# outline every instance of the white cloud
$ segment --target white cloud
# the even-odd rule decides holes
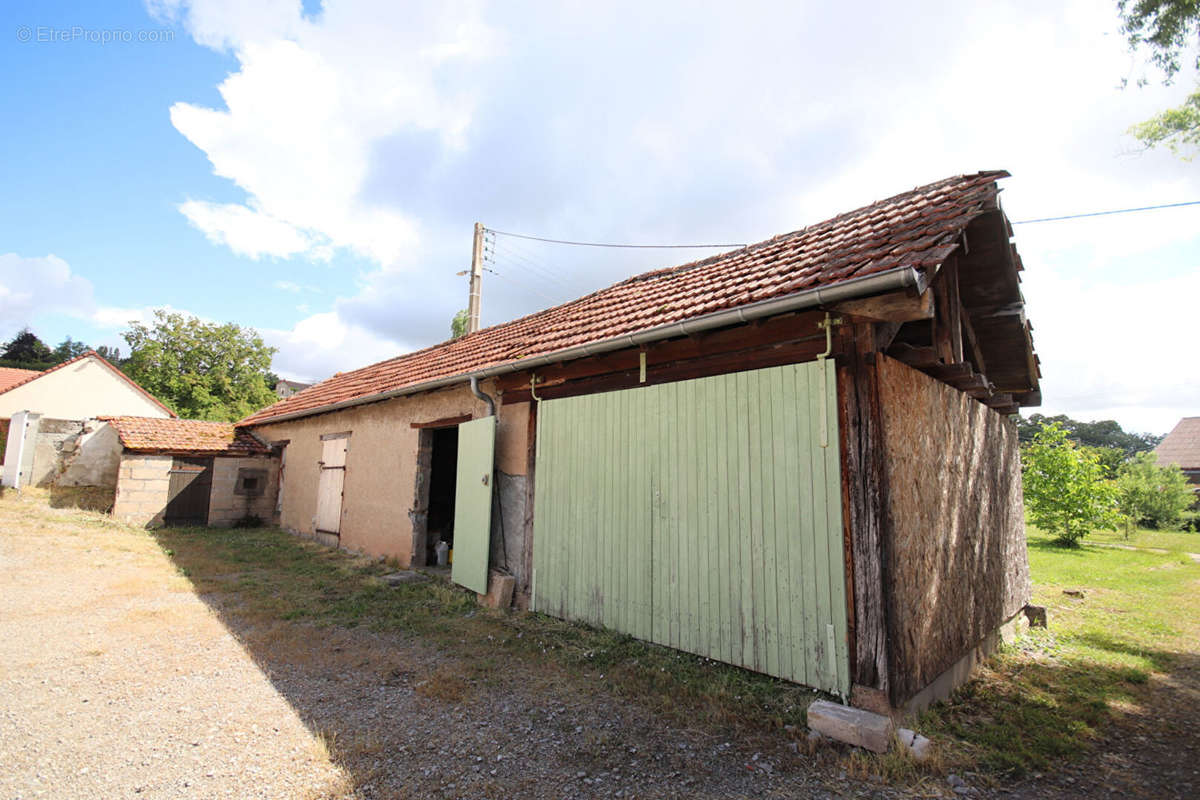
[[[286,257],[312,250],[313,244],[310,237],[293,226],[269,215],[240,204],[221,204],[192,200],[180,204],[180,210],[194,227],[202,231],[214,243],[226,245],[235,253],[257,260],[262,256]]]
[[[171,108],[172,124],[207,155],[217,175],[231,179],[248,194],[246,205],[217,205],[190,201],[181,208],[190,221],[213,239],[254,258],[260,255],[328,257],[332,249],[345,248],[380,265],[396,264],[417,240],[417,225],[413,213],[363,199],[375,147],[386,137],[408,131],[430,131],[448,146],[456,146],[471,114],[471,91],[444,88],[441,73],[484,52],[488,36],[469,4],[433,4],[422,11],[389,4],[329,3],[318,26],[299,17],[299,3],[275,3],[269,8],[217,0],[172,4],[170,14],[183,20],[199,43],[233,50],[241,68],[220,85],[224,111],[181,102]]]
[[[171,121],[247,198],[241,205],[189,200],[183,213],[212,239],[250,257],[359,258],[333,311],[306,317],[291,331],[274,331],[283,370],[308,379],[439,339],[465,297],[454,272],[464,268],[471,222],[573,239],[754,242],[950,174],[997,168],[1011,169],[1003,200],[1013,220],[1200,197],[1200,174],[1166,154],[1133,155],[1126,127],[1177,100],[1189,87],[1117,90],[1132,65],[1112,6],[1072,0],[1065,7],[1017,1],[974,5],[948,16],[937,3],[880,5],[867,15],[830,4],[573,4],[389,3],[373,0],[325,0],[319,16],[305,17],[298,2],[244,4],[229,0],[153,0],[157,13],[181,21],[200,43],[233,53],[239,68],[219,85],[225,108],[176,103]],[[1176,381],[1168,363],[1190,363],[1184,339],[1164,314],[1155,354],[1140,358],[1117,340],[1115,319],[1151,313],[1146,286],[1180,297],[1200,253],[1195,208],[1172,212],[1018,227],[1038,347],[1045,367],[1046,408],[1078,414],[1155,406],[1177,415],[1197,404],[1196,384]],[[494,256],[505,281],[485,281],[484,322],[498,322],[543,305],[542,293],[579,294],[670,259],[507,243]],[[1108,353],[1117,352],[1132,365],[1116,370]],[[568,288],[546,287],[545,271]]]
[[[278,349],[273,361],[273,370],[290,379],[307,381],[322,380],[339,371],[346,371],[394,356],[411,348],[407,345],[386,339],[358,325],[348,324],[335,312],[325,312],[312,315],[300,321],[290,330],[264,329],[260,331],[267,344]]]
[[[278,280],[273,282],[274,287],[283,291],[294,293],[302,293],[309,292],[316,293],[320,291],[317,287],[297,283],[293,281],[283,280]]]
[[[66,261],[52,254],[42,257],[26,257],[13,253],[0,254],[0,330],[16,329],[32,324],[34,315],[53,311],[78,316],[86,316],[94,308],[93,285],[88,279],[73,273]]]

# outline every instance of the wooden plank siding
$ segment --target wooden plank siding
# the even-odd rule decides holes
[[[850,687],[836,379],[833,363],[811,362],[542,402],[538,410],[533,606],[537,611],[615,629],[637,637],[845,695]]]

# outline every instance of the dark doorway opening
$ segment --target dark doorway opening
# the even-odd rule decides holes
[[[164,513],[164,525],[207,525],[210,501],[213,467],[213,458],[187,458],[175,457],[169,475],[168,499]]]
[[[436,549],[439,542],[444,541],[449,547],[453,546],[454,534],[455,493],[457,472],[458,438],[458,427],[433,429],[430,474],[430,492],[427,528],[427,564],[436,564],[437,558]]]

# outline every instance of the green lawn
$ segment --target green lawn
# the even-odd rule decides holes
[[[1165,531],[1142,529],[1134,529],[1127,538],[1124,531],[1095,531],[1085,540],[1094,543],[1105,543],[1139,547],[1164,549],[1174,552],[1188,552],[1200,554],[1200,532]]]
[[[1190,547],[1186,538],[1168,554],[1103,547],[1085,541],[1080,548],[1068,549],[1055,544],[1051,537],[1031,527],[1028,537],[1034,603],[1048,608],[1049,627],[1032,631],[994,657],[978,679],[959,690],[951,702],[925,714],[920,725],[943,740],[951,751],[1004,775],[1049,767],[1055,759],[1079,755],[1124,709],[1152,702],[1151,675],[1169,671],[1179,654],[1200,649],[1200,565],[1177,550]],[[1197,534],[1168,534],[1146,531],[1134,535],[1136,545],[1163,546]],[[1065,594],[1066,590],[1083,592],[1082,599]]]

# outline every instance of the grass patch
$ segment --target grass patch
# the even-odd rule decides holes
[[[273,528],[233,529],[181,528],[155,530],[154,537],[200,594],[217,596],[224,611],[252,623],[299,622],[314,626],[358,627],[418,638],[462,659],[463,668],[428,676],[418,692],[453,704],[469,698],[475,686],[493,680],[499,666],[515,659],[533,674],[552,682],[568,675],[575,691],[608,691],[683,723],[764,733],[803,724],[806,706],[819,695],[808,688],[635,639],[630,636],[535,614],[488,610],[478,605],[473,594],[440,580],[389,586],[380,577],[395,568],[379,561],[332,550]]]
[[[1086,538],[1085,542],[1113,544],[1146,548],[1164,549],[1173,552],[1183,552],[1200,553],[1200,533],[1195,532],[1155,530],[1140,528],[1132,531],[1126,539],[1125,531],[1095,531]]]
[[[1030,526],[1028,537],[1030,565],[1034,583],[1033,602],[1048,609],[1049,628],[1031,631],[990,659],[979,677],[960,689],[950,701],[923,714],[919,728],[942,740],[958,762],[975,763],[997,775],[1010,776],[1048,769],[1060,760],[1084,754],[1101,733],[1125,711],[1143,707],[1149,696],[1151,676],[1170,670],[1181,654],[1193,653],[1200,638],[1200,566],[1177,552],[1165,554],[1100,547],[1085,540],[1079,548],[1062,548],[1049,536]],[[1082,599],[1065,594],[1063,590],[1082,591]]]

